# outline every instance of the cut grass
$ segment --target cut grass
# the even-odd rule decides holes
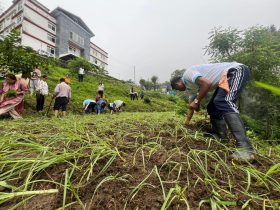
[[[32,117],[16,121],[4,120],[0,122],[0,147],[1,151],[0,162],[0,185],[3,189],[0,195],[1,209],[14,209],[18,207],[25,209],[33,208],[38,209],[45,209],[44,203],[47,198],[49,209],[98,209],[102,208],[113,209],[195,209],[199,207],[217,209],[275,209],[279,208],[280,195],[279,157],[273,149],[269,158],[260,154],[255,162],[239,164],[228,159],[231,148],[221,144],[210,138],[206,138],[197,130],[188,130],[183,127],[184,119],[170,112],[160,113],[121,113],[113,115],[89,115],[85,116],[71,115],[65,118]],[[269,148],[255,141],[264,152]],[[46,192],[55,192],[56,196],[47,195]]]

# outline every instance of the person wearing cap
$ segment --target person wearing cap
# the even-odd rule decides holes
[[[46,81],[48,78],[45,74],[44,76],[43,74],[42,79],[39,79],[37,84],[36,91],[36,111],[39,112],[43,111],[45,100],[45,96],[47,96],[49,92],[48,87],[48,85]]]
[[[246,131],[243,123],[240,117],[236,102],[249,79],[250,75],[248,67],[243,64],[235,62],[217,63],[197,65],[191,67],[186,70],[182,77],[176,77],[171,80],[171,85],[174,90],[184,91],[186,90],[197,94],[193,101],[190,103],[189,108],[191,110],[199,111],[200,104],[209,91],[214,90],[214,93],[207,107],[207,111],[210,116],[210,120],[212,125],[212,131],[217,134],[220,140],[225,143],[228,141],[227,134],[227,126],[231,131],[236,141],[237,151],[231,155],[232,158],[237,159],[249,160],[253,158],[255,151],[252,146],[250,140],[246,135]]]

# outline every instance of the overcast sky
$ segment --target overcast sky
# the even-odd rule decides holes
[[[242,29],[250,27],[258,24],[267,26],[274,23],[278,29],[280,26],[280,0],[38,0],[51,10],[59,6],[69,11],[82,18],[95,34],[95,36],[92,41],[109,53],[109,73],[114,76],[126,80],[133,79],[133,68],[136,67],[136,82],[141,78],[147,79],[156,74],[162,82],[170,79],[170,74],[176,69],[186,68],[192,65],[207,62],[207,58],[204,54],[203,47],[207,45],[209,33],[212,28],[221,26],[226,27],[230,26]],[[0,0],[6,8],[11,4],[12,0]]]

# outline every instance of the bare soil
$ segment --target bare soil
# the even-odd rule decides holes
[[[112,131],[107,131],[101,134],[112,139],[111,145],[117,147],[122,157],[117,157],[109,168],[102,174],[98,176],[97,175],[107,162],[108,158],[102,159],[93,170],[93,175],[82,183],[79,182],[91,160],[86,158],[79,160],[80,169],[75,171],[71,178],[72,184],[81,201],[86,207],[86,209],[98,210],[105,209],[122,209],[126,206],[127,209],[145,209],[153,210],[160,209],[164,202],[161,184],[157,175],[151,172],[156,166],[164,183],[165,193],[168,194],[169,190],[177,185],[181,187],[188,186],[182,193],[182,197],[185,197],[191,209],[197,209],[201,201],[218,197],[222,200],[237,202],[235,206],[228,206],[229,209],[240,209],[243,204],[251,198],[248,194],[263,195],[267,198],[275,201],[280,200],[280,193],[274,189],[268,182],[267,185],[261,183],[255,177],[251,177],[251,184],[248,190],[246,172],[239,170],[238,165],[248,166],[248,168],[255,168],[264,173],[275,163],[273,159],[269,159],[258,155],[255,160],[250,163],[244,163],[234,162],[228,158],[230,152],[226,151],[223,145],[213,140],[208,140],[202,136],[194,138],[196,130],[202,130],[207,126],[207,122],[199,123],[192,126],[188,131],[183,129],[179,130],[175,136],[168,131],[176,129],[174,124],[171,123],[163,125],[164,132],[156,130],[152,130],[144,126],[139,125],[139,129],[146,135],[143,139],[132,135],[127,135],[123,137],[122,141],[115,139],[115,133]],[[63,194],[63,186],[59,186],[55,184],[41,182],[40,184],[34,184],[33,190],[58,188],[59,194],[34,196],[17,209],[32,210],[36,210],[40,209],[49,210],[60,208],[62,206]],[[59,183],[64,183],[65,170],[71,166],[65,162],[51,167],[37,174],[34,179],[41,179],[52,180]],[[230,175],[224,166],[222,168],[216,158],[206,157],[203,152],[197,156],[191,155],[192,151],[209,151],[217,157],[217,155],[225,161],[226,165],[232,169]],[[65,209],[83,209],[72,192],[68,191],[66,204],[74,203]],[[173,201],[168,209],[187,209],[184,202],[178,195]],[[193,160],[196,156],[203,163],[207,163],[205,168],[214,180],[208,179],[199,167]],[[142,150],[138,150],[140,146],[153,142],[157,142],[159,146],[158,150],[152,151],[147,147]],[[95,191],[97,186],[104,178],[110,176],[124,177],[127,181],[115,179],[104,183]],[[255,199],[251,199],[250,204],[251,209],[262,209],[263,201]],[[1,206],[0,209],[8,209],[25,198],[17,198]],[[132,190],[141,183],[149,174],[151,174],[146,180],[144,185],[136,192]],[[211,183],[213,180],[220,186],[214,190],[220,195],[214,193]],[[211,209],[209,202],[205,202],[201,205],[201,209]],[[280,174],[277,173],[272,176],[276,181],[280,182]],[[79,147],[79,142],[73,142],[72,147]],[[94,124],[87,124],[89,130],[94,128]],[[184,132],[190,132],[189,138],[184,135]],[[233,197],[225,192],[232,192]],[[176,152],[176,148],[180,148],[180,152]],[[24,180],[18,180],[18,185]],[[232,141],[229,145],[234,145]],[[180,163],[176,168],[176,163]]]

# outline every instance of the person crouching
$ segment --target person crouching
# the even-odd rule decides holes
[[[95,108],[96,104],[96,101],[91,99],[87,99],[83,101],[83,109],[84,113],[88,114],[93,113],[94,113]]]

